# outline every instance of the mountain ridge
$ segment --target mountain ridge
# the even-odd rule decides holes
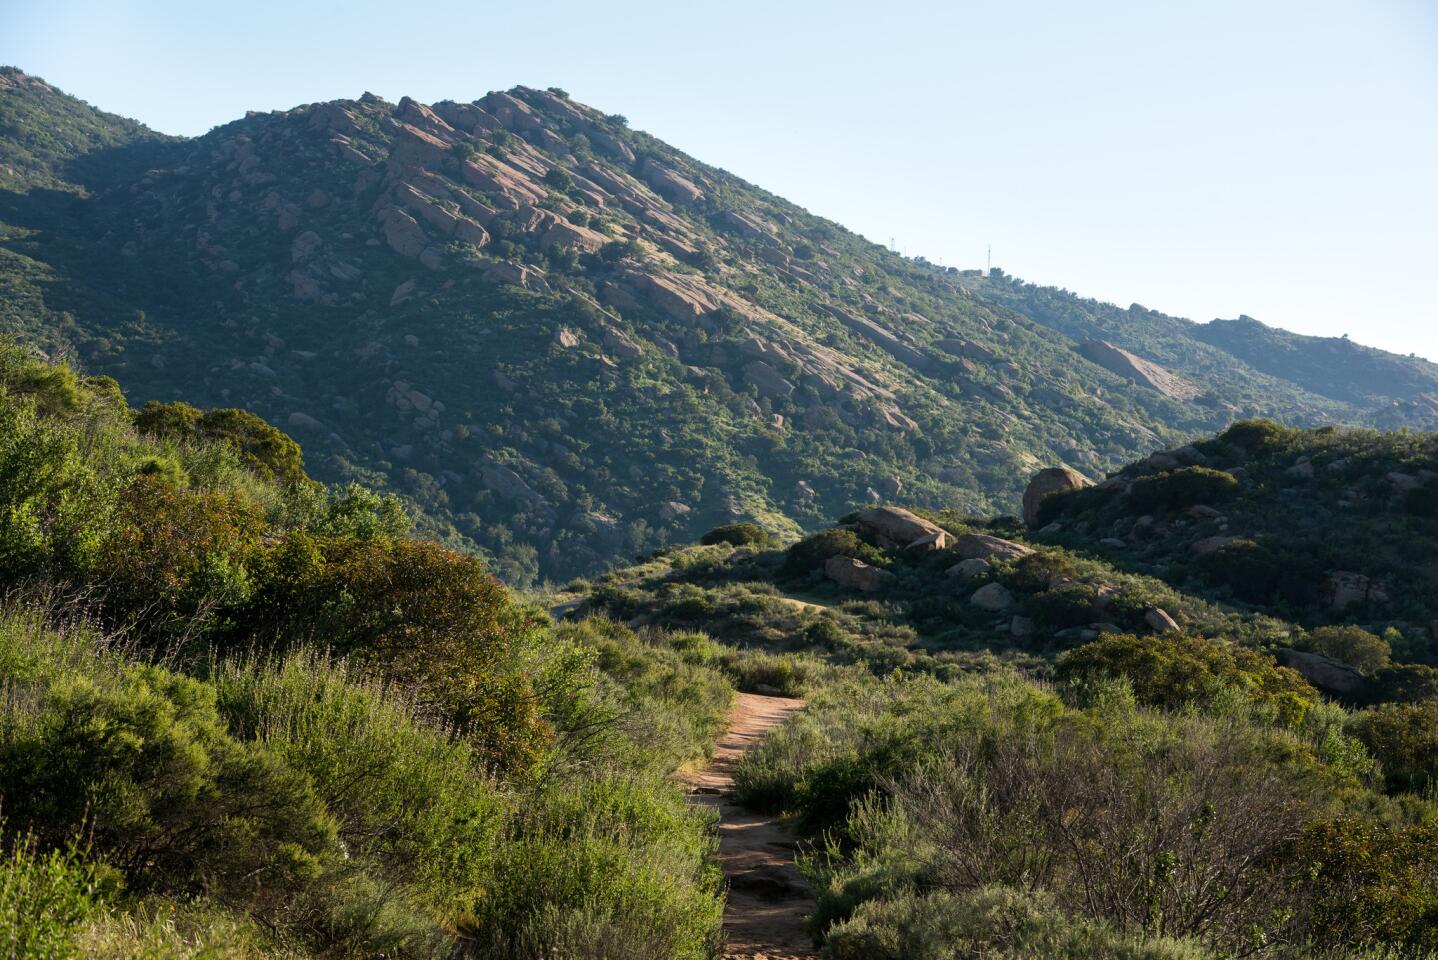
[[[894,498],[976,512],[1008,508],[1035,466],[1059,460],[1093,475],[1241,416],[1275,416],[1298,423],[1430,422],[1420,393],[1340,400],[1264,373],[1221,348],[1161,332],[1179,321],[1148,313],[1126,319],[1001,277],[978,277],[904,258],[556,91],[519,87],[468,103],[387,102],[373,95],[248,115],[193,139],[160,138],[141,126],[49,165],[76,180],[62,197],[40,177],[0,193],[0,323],[7,332],[121,380],[135,399],[245,407],[301,437],[322,479],[357,480],[406,495],[426,532],[488,556],[506,581],[561,580],[731,520],[752,519],[793,535],[862,503]],[[1083,357],[1083,339],[1105,341],[1190,386],[1171,396]],[[0,97],[0,130],[15,130],[37,114],[80,110],[60,93],[10,85]],[[0,140],[0,160],[21,153],[13,133]]]

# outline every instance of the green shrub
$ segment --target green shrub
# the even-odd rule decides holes
[[[48,573],[71,577],[88,573],[108,532],[111,501],[107,483],[79,457],[77,440],[73,433],[38,415],[33,397],[17,401],[0,390],[0,583]]]
[[[1314,629],[1306,634],[1296,646],[1350,664],[1365,674],[1374,674],[1389,664],[1392,651],[1390,644],[1382,638],[1356,626],[1327,626]]]
[[[237,736],[259,742],[290,768],[307,776],[334,819],[349,858],[362,861],[438,913],[452,910],[455,902],[474,896],[489,881],[492,848],[508,816],[510,800],[500,783],[484,771],[481,758],[468,743],[427,725],[412,695],[363,680],[352,667],[301,650],[279,665],[226,663],[219,666],[214,677],[220,710]]]
[[[707,756],[715,739],[725,726],[734,688],[713,661],[716,647],[702,635],[656,631],[637,633],[621,623],[594,616],[578,623],[560,625],[554,637],[561,645],[589,653],[597,675],[584,705],[564,724],[592,738],[606,732],[623,734],[618,743],[610,742],[605,751],[620,751],[615,758],[629,768],[667,774],[681,764]],[[601,753],[599,744],[591,742],[588,747],[590,753]]]
[[[96,869],[72,850],[61,848],[40,851],[31,839],[11,839],[9,849],[0,865],[0,954],[8,958],[42,958],[48,960],[76,960],[89,954],[81,949],[80,939],[86,923],[100,910]]]
[[[727,544],[735,546],[757,545],[761,546],[768,543],[769,537],[767,531],[753,523],[742,522],[717,527],[704,534],[699,541],[702,545]]]
[[[1218,436],[1218,440],[1256,456],[1266,455],[1284,448],[1298,433],[1271,420],[1261,419],[1236,421]]]
[[[943,890],[864,902],[850,918],[829,929],[822,956],[828,960],[955,960],[962,957],[982,957],[988,960],[1207,960],[1212,955],[1196,945],[1169,940],[1152,940],[1116,933],[1102,926],[1065,916],[1045,893],[1002,887],[987,887],[958,894]]]
[[[1316,592],[1316,584],[1322,580],[1319,560],[1308,554],[1298,555],[1247,539],[1238,539],[1198,558],[1193,568],[1210,585],[1228,588],[1236,598],[1249,603],[1264,604],[1280,601],[1303,603]]]
[[[1097,615],[1094,603],[1097,598],[1097,591],[1091,584],[1069,583],[1060,585],[1031,597],[1026,601],[1025,608],[1036,621],[1043,626],[1056,630],[1085,625],[1094,621]]]
[[[223,443],[239,454],[244,464],[263,478],[285,484],[311,482],[304,470],[301,450],[293,439],[251,412],[235,408],[218,408],[202,412],[186,403],[151,401],[135,415],[135,426],[146,434],[183,443]]]
[[[1233,496],[1238,488],[1238,482],[1231,474],[1205,467],[1189,466],[1174,471],[1139,477],[1134,480],[1127,495],[1132,509],[1137,512],[1164,511],[1179,510],[1190,506],[1220,502]]]
[[[264,519],[258,507],[246,498],[225,492],[177,490],[155,475],[137,477],[119,498],[116,512],[117,528],[105,544],[99,562],[104,574],[106,603],[115,617],[136,618],[150,630],[194,630],[187,620],[248,599],[253,587],[251,567],[257,562]]]
[[[1007,579],[1011,585],[1023,591],[1030,592],[1046,590],[1058,580],[1074,578],[1078,576],[1078,569],[1072,558],[1066,554],[1056,551],[1040,550],[1022,557],[1015,563],[1013,572]]]
[[[1315,939],[1326,945],[1349,948],[1369,944],[1405,947],[1409,950],[1438,950],[1438,822],[1432,819],[1410,826],[1394,826],[1377,822],[1348,818],[1313,824],[1297,839],[1290,856],[1305,867],[1305,888],[1311,898],[1300,921]]]
[[[1390,790],[1424,791],[1438,774],[1438,703],[1430,700],[1421,703],[1387,704],[1364,710],[1354,715],[1348,725],[1348,732],[1362,743],[1381,765]]]
[[[1412,703],[1438,700],[1438,669],[1424,664],[1405,663],[1388,665],[1377,670],[1372,676],[1367,695],[1367,701],[1375,703],[1385,702]]]
[[[1230,642],[1171,633],[1160,636],[1110,635],[1061,655],[1055,674],[1062,680],[1079,681],[1104,678],[1128,680],[1141,703],[1169,708],[1213,703],[1226,689],[1237,689],[1256,703],[1274,708],[1286,722],[1296,722],[1318,698],[1316,692],[1295,671],[1275,665],[1269,658]]]
[[[318,538],[295,532],[269,550],[255,576],[258,585],[251,600],[236,612],[229,643],[256,639],[279,651],[300,642],[326,647],[362,663],[375,674],[411,686],[426,704],[466,734],[501,771],[519,771],[535,764],[550,740],[530,680],[521,669],[521,660],[538,622],[511,602],[505,590],[476,559],[431,543],[416,540]]]
[[[722,909],[720,878],[706,860],[714,848],[702,818],[689,810],[683,795],[668,784],[619,777],[582,784],[561,784],[531,801],[496,854],[495,881],[472,905],[470,918],[461,924],[461,933],[496,960],[526,960],[538,956],[617,957],[659,960],[709,960],[717,939]]]
[[[831,528],[808,537],[792,545],[786,553],[785,570],[792,574],[800,574],[821,568],[829,558],[839,555],[853,557],[872,564],[882,563],[883,552],[862,541],[854,531],[841,528]]]
[[[253,910],[273,916],[285,913],[295,892],[321,872],[327,859],[337,852],[335,826],[308,779],[287,768],[262,747],[233,740],[219,717],[212,688],[156,667],[129,666],[114,678],[63,677],[38,689],[31,713],[5,716],[0,751],[0,777],[7,815],[14,826],[32,832],[46,847],[62,847],[83,832],[103,858],[121,871],[134,889],[184,893],[207,893],[248,903]]]

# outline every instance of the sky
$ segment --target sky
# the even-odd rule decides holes
[[[246,113],[374,92],[388,99],[469,100],[515,85],[556,86],[692,154],[908,255],[964,268],[993,264],[1016,276],[1126,306],[1133,302],[1198,321],[1249,315],[1274,326],[1438,358],[1438,0],[1123,2],[728,0],[724,3],[476,0],[395,3],[0,0],[0,58],[94,104],[172,134],[196,135]]]

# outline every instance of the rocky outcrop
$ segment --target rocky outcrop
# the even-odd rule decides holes
[[[1275,657],[1280,665],[1294,669],[1310,683],[1324,691],[1344,696],[1354,696],[1364,690],[1368,681],[1357,669],[1341,661],[1314,653],[1287,648],[1280,648],[1275,651]]]
[[[1144,615],[1145,621],[1150,628],[1159,633],[1179,632],[1180,628],[1175,619],[1160,607],[1148,608]]]
[[[1028,526],[1037,526],[1041,502],[1049,496],[1081,489],[1092,485],[1091,480],[1069,467],[1056,467],[1042,470],[1031,479],[1024,492],[1022,500],[1023,519]]]
[[[408,258],[418,258],[429,243],[416,219],[397,207],[392,206],[382,210],[379,214],[386,242],[396,253]]]
[[[981,587],[971,595],[970,601],[972,605],[991,612],[1000,612],[1008,610],[1014,605],[1014,598],[1011,592],[1000,583],[990,583]]]
[[[1213,553],[1242,539],[1241,537],[1219,535],[1201,539],[1193,543],[1190,548],[1193,553],[1200,556]]]
[[[743,370],[745,379],[759,390],[761,395],[774,399],[783,399],[789,397],[796,389],[794,384],[765,362],[756,360],[746,364]]]
[[[988,559],[978,558],[969,558],[961,561],[948,569],[945,575],[968,580],[983,576],[988,570],[990,565]]]
[[[1135,355],[1106,341],[1089,339],[1080,344],[1077,349],[1081,355],[1119,376],[1124,377],[1178,400],[1190,400],[1198,396],[1201,391],[1196,386],[1159,365]]]
[[[896,579],[889,572],[865,563],[855,558],[844,556],[835,556],[828,559],[825,564],[825,575],[831,580],[843,586],[866,592],[880,592]]]
[[[856,524],[860,532],[883,548],[904,548],[930,537],[940,534],[948,535],[939,526],[921,518],[905,509],[888,506],[870,508],[858,514]]]
[[[663,197],[673,203],[682,204],[692,203],[703,196],[703,191],[691,181],[676,172],[653,161],[646,161],[642,173],[645,181]]]
[[[486,280],[497,283],[518,286],[523,288],[544,291],[550,289],[542,271],[536,267],[505,260],[491,260],[483,263],[483,275]]]
[[[876,322],[829,305],[827,312],[853,331],[879,346],[892,356],[914,369],[924,372],[934,369],[934,361],[919,350],[917,346],[894,331]]]
[[[480,478],[485,487],[493,491],[502,498],[508,501],[526,503],[536,505],[547,505],[546,499],[526,483],[520,475],[510,468],[493,461],[482,463],[479,468]]]
[[[953,549],[956,554],[966,559],[977,559],[986,560],[990,558],[1016,560],[1033,553],[1032,548],[1012,541],[984,534],[964,534],[954,540]]]
[[[959,338],[946,338],[935,341],[934,345],[945,352],[958,357],[986,362],[992,362],[997,358],[992,351],[970,340]]]
[[[1326,575],[1323,585],[1323,595],[1325,604],[1332,610],[1337,612],[1362,603],[1380,603],[1388,601],[1388,595],[1383,584],[1363,574],[1350,571],[1331,571]]]

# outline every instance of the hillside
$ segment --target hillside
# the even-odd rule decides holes
[[[474,558],[413,536],[395,499],[314,482],[295,441],[247,411],[172,403],[132,407],[114,381],[0,349],[0,657],[8,692],[0,704],[0,935],[15,956],[256,960],[527,960],[536,956],[700,960],[734,957],[735,908],[751,934],[779,922],[787,952],[838,960],[1218,960],[1238,954],[1271,960],[1431,960],[1438,945],[1438,677],[1431,640],[1400,626],[1377,596],[1301,625],[1128,570],[1094,519],[1121,502],[1162,515],[1222,500],[1236,518],[1276,471],[1342,451],[1357,470],[1424,469],[1433,437],[1305,432],[1246,422],[1193,447],[1207,457],[1245,452],[1248,472],[1186,474],[1152,458],[1105,487],[1066,493],[1050,471],[1024,491],[1034,523],[877,507],[787,546],[751,524],[730,524],[595,583],[572,583],[557,614],[606,613],[560,624],[495,581]],[[722,740],[727,832],[771,828],[762,866],[736,872],[713,809],[682,785],[715,782],[689,769],[714,751],[738,689],[780,709],[766,738],[741,724]],[[1432,530],[1418,522],[1404,538],[1428,550]],[[732,821],[734,802],[758,813]]]
[[[1086,327],[1067,326],[993,282],[903,258],[555,91],[520,88],[467,102],[389,104],[373,96],[248,116],[191,140],[169,140],[104,115],[13,69],[0,92],[0,162],[22,173],[0,192],[0,325],[38,347],[120,380],[132,399],[244,407],[294,433],[306,446],[310,471],[327,482],[354,480],[403,495],[424,532],[485,555],[505,582],[560,581],[742,518],[794,535],[864,503],[888,500],[981,513],[1011,510],[1034,468],[1061,461],[1096,477],[1151,450],[1250,415],[1295,422],[1428,423],[1420,396],[1345,395],[1312,370],[1287,378],[1259,347],[1251,363],[1218,346],[1130,332],[1163,324],[1144,313],[1125,328],[1103,307]],[[1402,360],[1415,392],[1431,378],[1431,365]],[[51,116],[69,135],[52,145],[34,134]]]
[[[710,531],[700,545],[672,548],[555,596],[557,616],[609,615],[640,629],[690,629],[788,658],[765,679],[785,692],[808,691],[810,703],[741,763],[734,774],[741,803],[791,817],[814,851],[806,864],[819,893],[812,925],[827,960],[938,960],[952,956],[1041,957],[1431,957],[1438,943],[1431,897],[1393,894],[1428,889],[1437,865],[1425,854],[1438,821],[1430,796],[1438,771],[1438,630],[1432,510],[1438,436],[1291,429],[1249,420],[1208,439],[1131,464],[1095,487],[1042,471],[1025,491],[1027,522],[877,506],[787,546],[743,523]],[[871,675],[825,678],[815,661]],[[1105,939],[1140,931],[1150,939],[1127,945]]]
[[[1382,639],[1396,661],[1438,668],[1438,435],[1284,428],[1267,421],[1243,421],[1223,433],[1128,465],[1096,485],[1048,484],[1050,470],[1036,476],[1025,499],[1026,519],[977,517],[954,511],[905,511],[887,505],[851,514],[840,524],[788,546],[742,525],[713,532],[704,545],[659,552],[644,565],[569,586],[556,600],[639,623],[708,631],[724,639],[808,649],[950,676],[1001,657],[1043,676],[1053,658],[1099,632],[1161,633],[1170,626],[1259,648],[1302,646],[1313,631],[1355,628]],[[989,603],[970,599],[990,582]]]

